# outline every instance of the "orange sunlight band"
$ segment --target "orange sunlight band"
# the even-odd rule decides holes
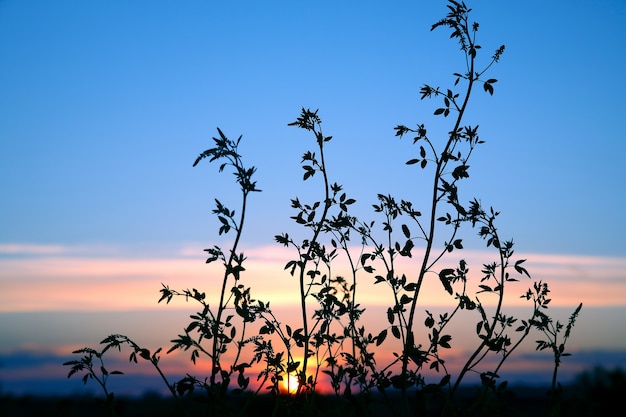
[[[141,259],[91,258],[49,255],[34,258],[0,257],[0,283],[3,289],[0,295],[0,311],[85,310],[107,310],[155,308],[162,282],[177,290],[197,288],[211,298],[211,288],[219,288],[223,272],[217,263],[206,265],[202,258]],[[530,254],[525,265],[534,279],[519,276],[520,282],[509,287],[510,305],[523,305],[519,298],[537,279],[549,283],[554,305],[573,306],[582,301],[586,306],[623,305],[626,292],[626,281],[621,278],[621,271],[626,270],[626,260],[618,258],[559,256]],[[246,269],[240,283],[252,288],[253,298],[271,302],[273,306],[287,306],[299,304],[299,293],[297,279],[284,270],[285,263],[293,257],[294,253],[283,248],[263,248],[247,251]],[[392,295],[385,283],[373,285],[374,276],[361,270],[358,276],[358,302],[365,306],[388,305]],[[448,305],[453,301],[443,290],[435,273],[427,280],[423,293],[428,295],[425,305]],[[491,254],[468,251],[450,254],[456,257],[464,256],[470,267],[470,276],[481,277],[480,268]],[[409,279],[415,266],[408,263],[404,257],[397,262],[398,270],[405,270]],[[349,271],[339,265],[333,271],[334,276],[341,275],[351,282]],[[442,263],[441,267],[454,267],[457,260],[451,257],[447,263]],[[481,302],[489,304],[489,294],[480,294]],[[45,248],[35,248],[40,252],[48,253]],[[61,248],[54,247],[54,251],[63,252]]]

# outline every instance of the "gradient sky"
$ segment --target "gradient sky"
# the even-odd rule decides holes
[[[210,214],[214,199],[237,202],[230,175],[218,175],[216,165],[191,166],[197,155],[211,145],[218,126],[232,139],[244,135],[240,149],[246,164],[256,166],[258,186],[264,191],[251,196],[244,248],[258,277],[279,274],[290,255],[277,250],[273,235],[297,231],[289,199],[298,196],[303,202],[318,198],[314,182],[301,183],[300,155],[315,145],[309,136],[286,124],[296,119],[301,107],[319,108],[325,134],[334,136],[327,148],[330,174],[356,200],[354,214],[375,220],[370,207],[379,192],[420,202],[416,169],[403,164],[419,149],[394,137],[394,125],[424,123],[431,133],[446,132],[448,120],[431,117],[437,102],[419,101],[419,88],[425,83],[446,88],[453,86],[452,72],[463,72],[462,56],[446,30],[430,31],[430,25],[446,14],[445,1],[254,2],[250,1],[30,1],[0,0],[0,274],[0,331],[9,336],[0,343],[5,368],[17,351],[47,346],[57,354],[65,347],[97,342],[97,335],[48,322],[46,336],[35,337],[24,330],[43,325],[28,314],[65,314],[69,311],[140,310],[155,307],[160,282],[182,287],[206,285],[203,249],[226,240],[217,236],[218,223]],[[476,151],[462,196],[475,197],[501,211],[499,230],[505,238],[513,238],[533,277],[553,283],[554,303],[567,313],[581,301],[592,308],[574,341],[580,349],[626,349],[626,333],[621,322],[626,308],[626,229],[623,160],[626,144],[622,123],[626,85],[620,70],[626,65],[626,3],[620,0],[494,2],[479,0],[468,2],[480,27],[478,35],[485,61],[501,43],[507,45],[504,56],[488,75],[498,79],[493,97],[476,90],[466,122],[480,125],[480,137],[487,142]],[[291,282],[284,276],[260,284],[261,292],[288,301]],[[481,241],[466,244],[480,258]]]

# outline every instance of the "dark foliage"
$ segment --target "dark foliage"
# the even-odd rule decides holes
[[[549,315],[550,292],[548,284],[538,279],[525,291],[517,289],[522,279],[532,279],[524,260],[515,256],[513,240],[504,239],[496,225],[499,212],[475,198],[467,202],[460,199],[459,187],[470,178],[470,159],[484,142],[479,138],[478,125],[467,125],[463,119],[476,86],[493,96],[497,80],[484,75],[501,58],[505,46],[500,46],[483,63],[476,37],[479,25],[469,19],[471,10],[462,2],[448,0],[448,14],[431,27],[450,30],[450,37],[458,42],[466,66],[462,71],[453,73],[454,85],[444,89],[424,84],[420,98],[435,100],[434,115],[449,127],[447,136],[433,139],[424,124],[395,126],[396,137],[410,137],[417,150],[405,163],[417,175],[428,175],[433,186],[425,190],[409,190],[421,200],[416,203],[379,192],[372,207],[376,220],[358,219],[350,211],[357,202],[332,176],[332,169],[325,161],[326,146],[333,138],[323,133],[321,115],[304,107],[292,124],[315,138],[315,148],[302,153],[303,180],[307,186],[318,187],[319,199],[305,202],[294,196],[291,203],[298,239],[286,232],[274,236],[276,243],[294,251],[283,269],[297,280],[300,315],[287,321],[276,316],[268,302],[255,299],[245,281],[246,257],[240,249],[250,194],[260,191],[253,179],[256,169],[245,167],[238,149],[242,138],[232,141],[218,128],[211,147],[199,155],[193,165],[205,160],[218,163],[220,172],[231,168],[242,196],[235,210],[216,198],[213,213],[219,221],[218,235],[231,235],[229,249],[214,246],[205,250],[208,264],[220,265],[221,274],[207,292],[195,288],[178,290],[162,285],[159,302],[181,298],[197,306],[188,324],[172,341],[166,352],[185,351],[192,362],[207,361],[209,372],[203,376],[187,375],[177,381],[170,380],[161,369],[161,348],[147,349],[124,335],[114,334],[101,341],[101,349],[85,348],[73,352],[82,358],[64,363],[71,368],[68,377],[81,374],[84,382],[95,380],[104,392],[103,402],[114,416],[122,403],[108,390],[107,379],[122,372],[107,370],[103,358],[106,351],[128,349],[130,362],[149,361],[173,396],[176,415],[192,415],[200,403],[203,415],[292,415],[438,415],[457,416],[508,415],[537,407],[552,415],[559,415],[567,403],[556,372],[569,354],[564,348],[583,304],[578,306],[564,325]],[[521,402],[499,374],[504,363],[532,333],[540,335],[535,348],[553,355],[552,383],[543,402]],[[375,285],[388,300],[386,327],[373,330],[362,318],[366,308],[359,303],[357,285]],[[450,350],[457,345],[450,325],[458,320],[473,325],[475,335],[461,369],[452,372],[447,363]],[[476,268],[463,259],[451,264],[447,255],[465,250],[466,230],[478,235],[495,259]],[[432,278],[441,286],[441,292],[449,298],[449,310],[436,315],[425,309],[426,281]],[[514,291],[529,304],[527,316],[512,317],[505,304],[505,294]],[[478,376],[478,386],[469,394],[460,387],[470,376]],[[280,385],[295,375],[294,390],[287,396]],[[338,263],[350,267],[347,276],[336,276],[332,267]],[[330,385],[333,395],[320,396],[318,387],[323,383]],[[380,360],[382,350],[393,352],[392,360]]]

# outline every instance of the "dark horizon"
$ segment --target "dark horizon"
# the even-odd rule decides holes
[[[560,396],[558,415],[563,417],[607,415],[619,407],[623,401],[621,395],[626,387],[626,374],[620,369],[613,370],[597,369],[580,376],[575,383],[562,385],[563,390]],[[25,415],[38,415],[71,417],[88,415],[109,416],[112,412],[103,405],[101,393],[95,393],[86,391],[69,395],[47,396],[25,395],[20,396],[6,395],[0,391],[0,407],[3,417],[21,417]],[[153,417],[176,415],[178,411],[174,399],[167,393],[148,390],[139,396],[115,395],[116,415],[131,417],[149,415]],[[500,394],[505,402],[505,409],[523,415],[536,415],[549,409],[552,402],[547,388],[539,385],[511,384]],[[368,400],[370,415],[387,415],[389,402],[401,398],[389,390],[386,401],[375,390]],[[254,399],[253,411],[246,414],[258,417],[273,415],[272,408],[275,401],[271,395],[259,394]],[[204,415],[203,394],[196,392],[181,399],[189,415]],[[468,384],[460,386],[455,396],[456,406],[466,406],[474,402],[477,385]],[[320,401],[327,406],[333,402],[344,402],[346,398],[320,394]],[[426,395],[426,404],[436,408],[439,403],[436,397]],[[233,394],[232,401],[236,408],[240,405],[238,397]],[[137,380],[136,383],[145,386],[145,381]]]
[[[86,385],[81,381],[82,374],[66,378],[70,368],[61,364],[77,357],[69,354],[62,355],[34,353],[15,353],[9,354],[0,354],[0,396],[27,397],[51,397],[98,396],[102,395],[100,388],[94,380],[88,380]],[[605,350],[589,350],[587,351],[573,351],[571,356],[566,357],[560,367],[557,382],[567,388],[581,382],[583,375],[590,376],[613,372],[625,372],[626,350],[613,351]],[[108,380],[109,389],[118,396],[140,398],[147,394],[169,395],[163,382],[156,373],[150,374],[152,368],[135,364],[116,363],[118,369],[124,372],[124,375],[115,375]],[[520,361],[531,357],[535,360],[540,359],[546,363],[546,371],[539,373],[535,372],[509,371],[505,366],[498,383],[507,380],[510,387],[522,387],[532,389],[549,389],[551,383],[553,363],[550,357],[539,352],[521,354]],[[479,384],[479,378],[467,378],[462,385],[467,388]],[[172,383],[178,379],[173,375],[167,375]],[[427,382],[438,382],[435,378],[427,378]],[[251,380],[257,376],[251,373]],[[200,371],[195,376],[203,376]],[[54,374],[49,374],[52,367]]]
[[[0,332],[3,336],[0,346],[0,395],[77,395],[90,392],[98,393],[98,387],[92,380],[84,387],[80,374],[67,378],[70,367],[61,364],[80,358],[70,352],[87,345],[99,349],[98,342],[111,333],[121,333],[137,337],[137,341],[152,349],[162,346],[166,351],[170,345],[168,341],[182,330],[180,321],[186,321],[190,310],[161,308],[147,311],[123,312],[81,312],[42,312],[0,313]],[[558,372],[558,381],[566,385],[585,371],[593,371],[597,366],[610,371],[614,369],[626,369],[626,349],[618,326],[619,318],[626,316],[626,309],[619,307],[585,307],[573,330],[573,337],[566,347],[571,356],[564,357]],[[552,353],[548,351],[535,351],[535,340],[541,336],[532,336],[524,342],[523,349],[514,352],[501,369],[501,379],[513,384],[549,386],[554,365]],[[106,358],[107,370],[121,370],[126,375],[113,375],[110,380],[112,391],[121,394],[141,395],[147,391],[165,392],[165,386],[152,367],[145,363],[129,363],[127,349],[117,359]],[[187,371],[199,377],[207,372],[199,367],[193,368],[187,353],[183,352],[180,356],[162,354],[162,364],[167,365],[166,374],[170,379],[178,368],[183,375]],[[558,316],[567,317],[571,309],[563,307],[550,307]],[[447,352],[449,367],[454,365],[455,352]],[[454,346],[466,346],[462,339],[454,339]],[[252,381],[257,377],[254,373],[250,373]],[[439,382],[434,376],[429,382]],[[22,323],[19,327],[11,323]]]

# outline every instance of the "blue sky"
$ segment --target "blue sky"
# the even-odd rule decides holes
[[[18,293],[25,284],[64,282],[60,272],[48,272],[60,263],[102,258],[142,262],[166,257],[196,261],[202,269],[203,249],[218,241],[216,220],[209,215],[215,198],[236,203],[230,175],[218,175],[215,165],[191,166],[197,155],[210,146],[218,126],[231,138],[244,135],[240,150],[247,164],[256,166],[259,193],[252,196],[245,239],[247,249],[272,246],[274,234],[296,231],[289,200],[297,196],[306,201],[318,198],[314,183],[301,183],[300,155],[314,146],[311,137],[286,124],[296,119],[302,106],[320,110],[326,135],[334,136],[327,148],[331,179],[344,185],[346,192],[356,200],[355,213],[370,219],[377,193],[390,193],[420,206],[420,173],[403,163],[419,151],[410,141],[394,138],[394,125],[424,123],[433,136],[447,131],[449,121],[431,116],[437,102],[419,100],[419,88],[425,83],[446,88],[453,84],[452,72],[463,72],[462,56],[446,30],[430,31],[430,25],[446,14],[445,1],[320,1],[314,5],[297,2],[109,1],[4,1],[0,1],[0,181],[2,196],[0,211],[0,283]],[[555,1],[495,2],[470,1],[485,63],[498,46],[506,44],[505,55],[487,74],[498,79],[493,97],[476,90],[466,122],[480,125],[479,135],[487,142],[477,152],[461,196],[477,198],[501,211],[499,231],[515,240],[519,252],[576,259],[593,258],[569,286],[586,288],[579,279],[595,279],[605,256],[609,265],[622,265],[626,254],[622,157],[626,149],[622,124],[626,86],[621,73],[626,63],[626,4],[622,1]],[[29,303],[6,296],[2,312],[61,309],[52,298]],[[607,296],[620,289],[625,277],[616,266],[608,275],[597,276],[600,285],[607,283]],[[142,308],[132,296],[121,308]],[[564,289],[569,274],[558,275]]]
[[[0,51],[3,64],[0,69],[0,130],[3,161],[0,167],[5,202],[0,209],[4,243],[124,243],[141,244],[207,240],[213,194],[229,186],[210,167],[190,168],[196,155],[208,147],[218,125],[230,137],[245,135],[241,150],[249,164],[258,167],[259,194],[250,209],[270,218],[262,225],[252,226],[247,237],[267,243],[283,228],[290,211],[289,198],[306,192],[300,181],[299,158],[312,141],[286,124],[294,120],[302,106],[320,109],[326,133],[336,138],[328,150],[335,176],[367,211],[377,192],[405,192],[414,175],[402,162],[415,148],[394,138],[393,126],[425,122],[434,132],[441,120],[430,118],[435,103],[419,102],[419,87],[424,83],[448,87],[453,80],[450,73],[463,69],[461,57],[445,31],[429,32],[430,25],[445,13],[444,2],[322,2],[314,8],[278,2],[71,2],[4,1],[0,6]],[[626,87],[618,69],[624,64],[626,50],[621,30],[626,6],[620,1],[528,2],[496,6],[479,0],[472,4],[486,58],[501,44],[508,46],[501,62],[489,74],[498,80],[494,97],[477,92],[468,122],[481,124],[481,137],[488,142],[474,161],[468,188],[503,212],[502,227],[528,251],[620,256],[625,255],[621,158],[625,145],[620,122],[624,107],[620,100]]]

